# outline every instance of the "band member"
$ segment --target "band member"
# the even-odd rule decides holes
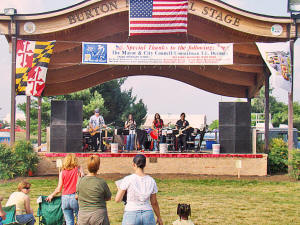
[[[90,131],[92,138],[92,142],[93,148],[95,152],[98,150],[99,146],[102,142],[101,138],[101,134],[102,128],[106,128],[105,122],[102,116],[100,115],[99,110],[100,109],[95,109],[94,111],[94,115],[90,117],[89,126],[90,127]]]
[[[185,113],[181,113],[180,118],[181,119],[177,121],[175,126],[179,131],[179,133],[176,138],[177,145],[177,149],[175,150],[179,150],[181,151],[186,150],[187,145],[186,144],[187,134],[186,136],[186,131],[189,127],[189,123],[186,119],[185,121]]]
[[[127,135],[126,148],[126,150],[130,150],[130,151],[134,149],[135,139],[136,131],[135,133],[136,127],[136,123],[134,119],[132,114],[130,114],[128,115],[128,119],[125,123],[125,124],[124,128],[129,130],[129,135]]]
[[[160,114],[156,113],[154,117],[153,124],[152,122],[152,127],[151,127],[156,133],[157,139],[154,139],[154,150],[157,151],[158,149],[157,143],[158,137],[161,144],[162,143],[164,142],[164,138],[161,134],[161,130],[164,126],[164,122],[163,121],[160,117]]]

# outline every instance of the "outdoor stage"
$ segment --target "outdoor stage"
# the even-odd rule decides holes
[[[130,153],[75,153],[86,172],[85,159],[91,155],[96,154],[101,158],[100,173],[109,174],[115,173],[124,174],[129,174],[133,172],[131,164],[132,162],[132,158],[137,154],[144,154],[147,158],[147,164],[145,170],[147,174],[186,174],[209,175],[231,175],[236,176],[238,173],[236,166],[241,160],[240,176],[267,176],[267,154],[217,154],[195,153],[166,153],[166,154],[142,152]],[[58,170],[56,163],[56,159],[63,159],[67,153],[51,153],[39,152],[40,161],[38,167],[37,175],[58,175]]]

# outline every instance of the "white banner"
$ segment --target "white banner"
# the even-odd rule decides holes
[[[273,76],[274,84],[275,86],[283,89],[289,92],[291,92],[292,83],[291,68],[291,61],[290,46],[289,42],[279,42],[277,43],[256,43],[260,52],[262,57],[266,63],[271,72]]]
[[[126,43],[90,43],[84,42],[82,45],[82,63],[87,64],[106,64],[129,65],[226,65],[233,64],[233,43],[207,44],[182,44],[178,43],[170,44]]]

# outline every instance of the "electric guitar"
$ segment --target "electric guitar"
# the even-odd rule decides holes
[[[101,132],[99,130],[99,126],[97,126],[94,128],[90,127],[89,130],[90,135],[93,136],[97,133]]]
[[[176,136],[175,134],[176,138],[177,138],[182,135],[184,131],[190,128],[190,126],[185,127],[187,128],[179,129],[179,132]]]
[[[93,136],[97,133],[100,133],[100,128],[103,129],[103,128],[102,124],[99,128],[99,126],[97,126],[94,128],[90,127],[89,130],[89,134],[90,132],[91,136]],[[105,128],[106,133],[105,136],[107,136],[107,131],[113,129],[109,127],[111,124],[114,124],[112,123],[109,124],[107,124]]]

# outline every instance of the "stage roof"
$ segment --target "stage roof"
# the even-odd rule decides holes
[[[199,0],[189,1],[188,28],[187,35],[178,34],[168,35],[147,35],[128,37],[128,5],[126,0],[90,0],[57,11],[26,15],[17,14],[14,19],[18,22],[19,38],[30,40],[58,40],[49,66],[44,94],[46,96],[66,94],[88,88],[114,79],[128,76],[147,75],[165,77],[181,81],[196,87],[218,95],[246,98],[253,98],[264,83],[265,76],[269,76],[269,73],[265,67],[255,42],[277,42],[286,41],[295,36],[296,28],[299,24],[294,25],[292,19],[285,17],[272,17],[252,13],[236,8],[217,0]],[[148,43],[234,43],[234,64],[225,66],[131,66],[109,65],[91,65],[81,64],[81,44],[83,42]],[[10,43],[10,17],[0,14],[0,30]],[[271,30],[274,25],[282,26],[282,34],[275,34]],[[32,22],[36,27],[32,30]]]

